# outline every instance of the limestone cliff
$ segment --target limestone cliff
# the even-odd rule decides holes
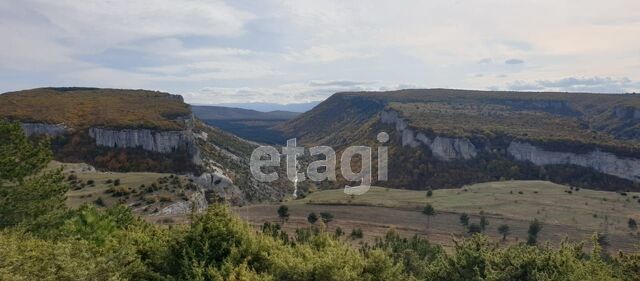
[[[21,123],[21,126],[27,136],[38,135],[42,135],[57,136],[65,134],[67,127],[62,124],[56,124],[34,123]]]
[[[471,159],[477,155],[477,150],[473,143],[465,138],[453,138],[437,136],[433,139],[428,137],[423,133],[417,132],[410,128],[406,120],[400,117],[397,112],[390,110],[385,110],[381,112],[380,119],[382,123],[393,125],[399,133],[401,133],[403,146],[417,147],[421,145],[426,145],[432,152],[434,156],[441,160],[448,161],[454,159]]]
[[[640,159],[628,158],[619,157],[611,153],[595,150],[589,153],[581,154],[566,152],[547,151],[527,143],[512,141],[506,151],[516,159],[523,161],[530,161],[537,165],[563,164],[576,165],[591,168],[603,173],[634,181],[640,181]]]
[[[640,159],[620,157],[612,153],[596,150],[583,154],[568,152],[549,151],[526,142],[512,140],[506,150],[508,155],[519,161],[529,161],[538,166],[549,165],[575,165],[587,168],[591,168],[602,173],[633,181],[640,182]],[[430,149],[434,156],[440,160],[447,161],[458,159],[463,159],[467,160],[475,157],[480,152],[472,142],[465,138],[453,138],[437,136],[431,139],[422,133],[410,128],[408,122],[401,117],[398,113],[392,110],[383,110],[380,116],[380,121],[385,124],[390,124],[394,126],[397,132],[401,134],[401,145],[414,148],[424,145]]]
[[[89,129],[89,136],[95,139],[96,144],[100,146],[124,148],[141,148],[145,150],[162,153],[169,153],[181,148],[190,148],[193,144],[193,137],[189,131],[158,131],[146,129],[121,129],[99,128],[94,127]]]

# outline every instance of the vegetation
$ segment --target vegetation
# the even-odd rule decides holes
[[[318,220],[318,218],[316,214],[312,212],[308,215],[307,220],[310,224],[315,224]]]
[[[184,128],[184,122],[176,120],[177,117],[184,117],[190,114],[189,106],[183,102],[181,97],[159,92],[139,90],[100,89],[90,88],[41,88],[36,89],[7,93],[0,95],[0,116],[15,120],[53,124],[62,124],[75,129],[81,129],[98,126],[103,126],[121,128],[146,128],[168,130],[179,130]]]
[[[281,219],[283,224],[289,219],[289,215],[290,216],[288,207],[285,205],[281,205],[277,210],[279,218]]]
[[[324,224],[328,225],[334,219],[334,215],[330,213],[326,212],[322,212],[321,214],[320,212],[320,216]]]
[[[498,231],[502,236],[502,241],[506,241],[507,237],[510,233],[510,227],[508,225],[504,224],[503,224],[498,227]]]
[[[489,222],[485,215],[481,215],[480,220],[480,224],[479,222],[480,227],[483,232],[487,229],[486,228],[489,224]]]
[[[528,230],[528,235],[527,244],[530,245],[536,245],[537,243],[538,235],[542,228],[542,224],[536,219],[534,219],[531,223]]]
[[[519,244],[502,248],[479,235],[458,241],[450,254],[420,237],[404,238],[392,230],[371,245],[364,244],[358,249],[341,241],[321,228],[298,229],[295,237],[290,237],[277,226],[265,222],[261,232],[255,232],[249,225],[233,215],[226,205],[213,205],[204,213],[191,216],[189,224],[166,227],[151,224],[133,215],[130,209],[120,205],[101,210],[86,205],[70,210],[63,204],[65,179],[60,173],[41,171],[49,159],[43,145],[26,144],[18,138],[14,141],[0,142],[0,163],[11,163],[13,154],[5,153],[10,146],[19,148],[18,155],[44,155],[40,161],[13,162],[18,168],[2,165],[2,175],[0,199],[3,203],[18,201],[29,205],[29,212],[16,204],[3,204],[0,228],[0,280],[153,280],[162,281],[197,280],[344,280],[365,281],[388,280],[521,280],[638,280],[637,270],[640,266],[640,256],[636,254],[624,254],[605,256],[596,242],[590,254],[586,254],[581,245],[565,242],[557,248]],[[38,198],[34,201],[23,200],[23,195],[34,187],[39,187]],[[19,125],[0,123],[0,132],[19,132]],[[322,218],[333,217],[323,213]]]
[[[427,216],[427,228],[429,228],[430,222],[431,217],[436,215],[436,214],[435,210],[431,204],[427,204],[424,208],[422,212],[424,214]]]
[[[350,237],[352,238],[350,239],[362,239],[363,237],[363,233],[362,229],[358,228],[354,228],[351,233]]]
[[[470,219],[468,215],[469,214],[463,213],[460,216],[459,220],[461,225],[464,227],[467,227],[469,225],[469,221]]]

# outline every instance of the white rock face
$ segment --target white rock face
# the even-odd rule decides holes
[[[522,142],[512,141],[507,149],[507,153],[520,161],[529,161],[538,166],[558,164],[561,165],[575,165],[583,167],[590,168],[603,173],[638,182],[640,182],[640,159],[619,157],[614,154],[597,150],[584,154],[579,154],[568,152],[560,152],[548,151],[530,144]],[[470,159],[477,156],[478,151],[474,145],[467,139],[463,138],[458,138],[436,137],[432,140],[423,134],[410,129],[406,120],[402,119],[396,111],[383,111],[381,114],[381,122],[395,125],[396,130],[402,134],[402,145],[414,148],[425,144],[432,152],[434,156],[441,160],[448,161],[454,159]],[[631,113],[624,113],[628,115]]]
[[[204,173],[197,177],[193,176],[194,182],[200,186],[204,189],[205,193],[212,193],[221,198],[236,205],[244,203],[245,199],[243,193],[240,188],[233,184],[232,180],[225,175],[221,172],[217,170],[214,170],[211,172]]]
[[[477,149],[467,138],[450,138],[437,136],[432,140],[422,133],[416,132],[409,127],[407,121],[400,117],[396,111],[386,110],[381,112],[381,121],[382,123],[395,125],[396,130],[402,134],[402,145],[414,148],[423,145],[428,146],[434,156],[441,160],[447,161],[455,159],[471,159],[477,155]]]
[[[622,158],[610,153],[597,150],[584,154],[578,154],[567,152],[561,152],[547,151],[527,143],[512,141],[507,149],[508,153],[518,160],[529,161],[537,165],[564,164],[569,164],[592,168],[603,173],[631,180],[636,182],[640,181],[640,160],[632,158]]]
[[[103,128],[96,128],[94,127],[89,129],[89,135],[96,140],[97,145],[109,147],[130,148],[141,148],[145,150],[162,153],[169,153],[174,151],[179,148],[183,147],[187,148],[193,145],[193,138],[189,131],[158,131],[146,129],[124,129],[120,130]]]
[[[66,126],[59,124],[55,124],[33,123],[21,123],[21,126],[24,132],[27,136],[35,135],[39,135],[41,134],[51,136],[56,136],[63,135],[66,131]]]

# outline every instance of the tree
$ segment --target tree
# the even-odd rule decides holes
[[[43,171],[44,167],[51,161],[52,155],[47,141],[31,142],[24,134],[19,124],[4,121],[0,121],[0,227],[8,227],[21,224],[34,231],[38,230],[47,231],[62,223],[61,217],[67,210],[65,203],[68,185],[64,183],[64,177],[61,169],[50,171]]]
[[[468,214],[464,213],[462,213],[459,220],[461,225],[466,228],[469,224],[469,218]]]
[[[436,215],[436,214],[435,210],[431,204],[427,204],[424,208],[422,212],[423,214],[427,215],[427,228],[431,227],[430,226],[430,219],[431,217]]]
[[[322,212],[321,214],[320,212],[320,216],[324,224],[325,223],[327,226],[334,218],[334,216],[330,213],[326,212]]]
[[[288,207],[285,205],[281,205],[278,209],[277,211],[278,215],[282,221],[283,225],[289,218],[289,216],[290,216]]]
[[[429,189],[426,194],[427,197],[432,197],[433,193],[434,192],[430,189]]]
[[[308,215],[307,220],[310,224],[315,224],[318,220],[318,216],[313,212]]]
[[[502,236],[502,240],[505,241],[506,241],[507,236],[510,234],[510,227],[508,225],[504,224],[503,224],[498,227],[498,231]]]
[[[628,223],[628,225],[629,229],[634,230],[638,229],[637,228],[637,223],[635,219],[631,218],[629,218]]]
[[[483,232],[487,229],[486,228],[489,224],[489,222],[487,218],[483,215],[482,215],[480,219],[480,227],[482,232]]]
[[[340,237],[344,234],[343,230],[340,227],[336,227],[335,232],[335,237]]]
[[[25,135],[19,123],[0,120],[0,186],[9,183],[21,183],[30,175],[35,174],[46,166],[52,158],[52,154],[49,148],[49,144],[47,141],[31,142]]]
[[[358,228],[354,228],[356,229],[353,229],[350,235],[352,240],[358,239],[362,239],[363,237],[363,233],[362,229]]]
[[[481,233],[482,231],[481,226],[475,223],[471,223],[468,227],[468,233],[470,234],[474,234]]]
[[[529,226],[528,233],[528,237],[527,244],[530,245],[536,245],[539,232],[541,231],[542,227],[541,223],[536,219],[533,219],[535,220],[531,222]]]

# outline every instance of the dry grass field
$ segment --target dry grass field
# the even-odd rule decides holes
[[[447,246],[452,245],[452,238],[466,235],[466,231],[459,222],[460,213],[469,213],[472,223],[478,223],[481,213],[487,217],[490,223],[485,233],[499,242],[500,238],[497,228],[503,224],[509,225],[512,233],[504,243],[516,243],[526,240],[528,226],[533,219],[537,219],[543,223],[543,229],[540,235],[541,240],[555,244],[566,238],[573,241],[589,240],[595,232],[607,232],[611,250],[636,250],[640,243],[640,232],[628,228],[628,218],[640,219],[640,204],[637,193],[622,195],[618,193],[582,189],[573,191],[569,187],[542,181],[508,181],[477,184],[457,189],[435,190],[430,198],[424,191],[412,191],[374,187],[366,194],[359,196],[346,195],[340,190],[332,190],[315,192],[303,199],[284,202],[290,208],[291,218],[285,225],[286,229],[291,230],[309,225],[305,217],[311,212],[329,212],[335,215],[335,220],[328,225],[330,229],[340,226],[348,235],[354,227],[363,229],[365,236],[364,241],[371,241],[374,237],[383,235],[390,227],[408,235],[416,234],[426,236],[431,240]],[[271,205],[258,205],[236,208],[238,214],[256,225],[261,224],[266,221],[278,221],[277,212],[278,204]],[[432,204],[438,214],[429,219],[421,211],[427,203]]]

